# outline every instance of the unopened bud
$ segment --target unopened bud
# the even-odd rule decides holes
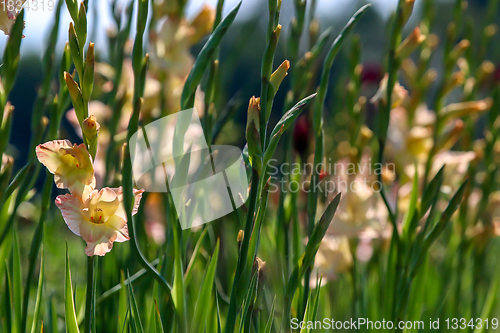
[[[243,240],[244,235],[244,231],[243,230],[239,230],[237,237],[238,247],[240,247]]]
[[[448,94],[456,88],[464,84],[465,80],[465,78],[464,74],[461,71],[453,73],[450,79],[447,83],[445,87],[444,86],[443,94],[446,95]]]
[[[360,142],[359,145],[361,150],[368,144],[373,137],[373,133],[366,125],[362,125],[360,129],[360,134],[359,138]]]
[[[486,111],[492,107],[493,103],[493,98],[487,98],[479,101],[463,102],[459,103],[451,104],[442,109],[441,109],[440,113],[442,117],[451,118],[459,118],[464,116]]]
[[[449,59],[454,62],[455,61],[457,61],[466,51],[470,46],[471,44],[469,40],[465,40],[465,39],[461,41],[460,41],[452,50],[449,55]]]
[[[72,76],[68,72],[64,72],[64,78],[66,82],[69,93],[75,110],[75,112],[80,123],[82,123],[84,119],[84,113],[83,115],[84,110],[83,105],[83,98],[80,89],[78,85],[74,80]]]
[[[270,79],[270,83],[273,87],[275,91],[276,92],[284,79],[288,74],[288,70],[290,69],[290,62],[286,59],[271,76]]]
[[[416,27],[408,37],[400,44],[396,50],[396,57],[401,60],[405,59],[413,53],[416,49],[418,47],[425,41],[426,37],[425,35],[422,35],[419,27]]]
[[[476,79],[472,77],[470,77],[465,81],[463,91],[463,95],[468,97],[472,95],[473,92],[476,85]]]
[[[406,22],[407,22],[413,12],[415,1],[416,0],[404,0],[402,4],[402,9],[403,21]]]
[[[252,123],[256,124],[257,126],[260,125],[260,111],[261,113],[260,104],[260,98],[257,98],[254,96],[250,99],[248,109],[247,128],[248,130],[248,126]]]
[[[491,61],[487,60],[480,65],[476,75],[477,79],[478,82],[481,83],[488,79],[494,72],[495,70],[495,66]]]
[[[82,89],[82,93],[84,101],[89,101],[93,90],[94,82],[95,55],[94,47],[94,43],[90,43],[88,49],[86,57],[86,62],[85,71],[83,76]]]
[[[261,112],[260,105],[260,99],[253,96],[250,100],[248,108],[248,114],[246,132],[246,137],[248,145],[248,152],[253,166],[260,172],[262,152],[260,135],[259,133]]]
[[[69,42],[71,57],[74,63],[76,69],[80,76],[83,72],[83,56],[81,55],[79,41],[76,32],[75,28],[72,22],[70,22],[69,31]]]
[[[6,119],[7,119],[12,116],[11,115],[15,108],[12,104],[8,101],[4,107],[3,120],[0,124],[4,123]]]
[[[94,139],[97,135],[100,129],[100,124],[96,121],[96,117],[94,115],[90,115],[89,117],[85,119],[82,125],[82,131],[86,138],[90,141]]]

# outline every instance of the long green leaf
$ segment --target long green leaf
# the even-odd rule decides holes
[[[284,127],[283,131],[285,131],[291,126],[294,121],[311,101],[315,96],[316,98],[316,93],[307,97],[300,101],[293,107],[283,115],[276,125],[271,133],[271,137],[272,136],[276,135],[280,130],[283,125]]]
[[[129,309],[131,314],[130,319],[131,324],[132,328],[132,331],[136,333],[144,333],[144,331],[140,317],[140,315],[138,307],[131,283],[129,283],[128,286],[128,291]],[[126,276],[129,278],[130,280],[130,276]]]
[[[213,290],[214,282],[215,277],[220,245],[218,240],[216,246],[214,253],[210,262],[207,269],[201,289],[197,300],[194,314],[192,320],[191,328],[190,332],[204,332],[205,325],[210,307],[206,305],[210,304],[210,299],[213,294]]]
[[[70,267],[69,258],[68,246],[66,243],[66,266],[65,289],[65,308],[66,328],[68,333],[80,333],[77,321],[74,302],[73,289],[71,279]]]
[[[43,256],[43,248],[42,246],[41,252],[41,256],[40,269],[37,293],[33,318],[31,330],[31,333],[36,333],[41,323],[40,316],[40,312],[42,300],[43,290],[44,276],[44,272],[45,268]]]
[[[181,106],[182,110],[193,108],[194,102],[194,95],[198,86],[199,85],[208,65],[212,59],[222,39],[229,27],[233,22],[240,8],[241,2],[230,11],[228,15],[224,18],[211,35],[197,57],[197,59],[195,64],[187,78],[185,83],[181,98]]]
[[[16,229],[14,228],[13,238],[12,267],[12,280],[13,298],[12,300],[14,305],[13,310],[14,310],[13,315],[14,314],[16,330],[20,333],[21,329],[20,325],[21,323],[22,299],[22,278],[21,261]]]
[[[176,311],[179,327],[179,332],[183,333],[187,333],[186,302],[185,288],[184,284],[182,262],[181,248],[181,244],[179,234],[179,226],[175,225],[177,226],[173,226],[174,240],[175,261],[174,266],[174,281],[172,287],[172,298],[174,306]]]

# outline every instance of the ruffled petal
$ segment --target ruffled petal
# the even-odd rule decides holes
[[[103,256],[107,253],[110,252],[113,247],[113,241],[103,236],[102,238],[95,242],[87,242],[87,246],[85,250],[87,256],[92,256],[94,255]]]
[[[134,200],[134,205],[132,211],[132,215],[136,214],[140,205],[140,202],[142,198],[142,194],[144,193],[144,189],[139,190],[135,189],[133,191],[135,197]],[[123,204],[122,203],[114,214],[120,216],[123,220],[127,221],[127,218],[125,210],[123,206]],[[123,202],[123,191],[122,187],[118,187],[120,188],[113,188],[113,189],[118,196],[120,202]]]
[[[94,207],[101,209],[105,217],[106,216],[112,216],[116,212],[120,205],[120,201],[118,197],[113,189],[107,187],[100,190],[98,194],[93,196],[91,199],[90,204],[91,209]]]
[[[125,220],[120,217],[116,215],[112,215],[105,223],[108,228],[113,230],[117,237],[115,241],[120,242],[124,242],[130,239],[129,238],[127,223],[126,220]]]
[[[93,223],[89,221],[85,220],[84,223],[81,224],[80,229],[80,234],[83,239],[88,243],[92,243],[96,242],[102,238],[106,233],[106,227],[103,223],[99,224]]]
[[[62,163],[60,151],[61,148],[65,148],[67,149],[72,147],[70,140],[55,140],[41,144],[36,147],[36,154],[39,161],[53,174],[55,173]]]
[[[95,189],[96,185],[96,180],[94,176],[90,185],[85,185],[79,182],[76,182],[71,186],[68,189],[73,195],[78,197],[81,198],[81,201],[84,202],[91,196],[93,190]]]
[[[79,236],[81,235],[80,228],[82,224],[84,224],[85,220],[82,214],[83,210],[83,206],[81,201],[76,197],[69,194],[59,195],[55,201],[56,205],[60,210],[67,225],[72,232]]]

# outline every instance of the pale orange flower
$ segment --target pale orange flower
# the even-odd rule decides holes
[[[122,203],[123,199],[123,192],[122,188],[109,188],[105,187],[99,191],[93,190],[89,198],[82,202],[74,196],[69,194],[63,195],[59,195],[56,199],[55,203],[60,210],[66,223],[71,231],[77,235],[81,236],[87,243],[85,250],[88,256],[98,255],[103,256],[113,248],[113,242],[126,242],[129,238],[126,213]],[[144,190],[134,190],[135,200],[132,215],[137,212]]]
[[[84,144],[76,145],[67,140],[55,140],[41,144],[36,147],[36,152],[38,159],[54,176],[54,182],[59,189],[68,188],[71,193],[85,201],[95,187],[95,183],[94,170],[91,157]]]

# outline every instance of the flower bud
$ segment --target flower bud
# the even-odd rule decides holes
[[[465,80],[465,78],[464,74],[460,71],[452,74],[451,78],[449,80],[446,84],[443,90],[443,94],[446,95],[448,94],[456,88],[464,84]]]
[[[273,87],[275,91],[276,92],[284,79],[288,74],[288,71],[290,67],[290,62],[286,59],[271,76],[270,79],[270,83]]]
[[[493,74],[495,70],[495,66],[491,61],[487,60],[485,60],[480,66],[477,72],[476,76],[479,83],[483,83],[485,81]]]
[[[406,22],[407,22],[413,12],[415,1],[416,0],[404,0],[402,4],[402,9],[403,21]]]
[[[95,58],[94,43],[90,43],[88,49],[86,57],[86,62],[85,71],[83,77],[82,89],[82,93],[84,101],[89,101],[93,90],[94,82],[94,76]]]
[[[74,80],[72,76],[68,72],[64,72],[64,78],[66,82],[71,99],[78,119],[81,124],[84,119],[84,111],[83,98],[80,89],[78,85]]]
[[[82,75],[83,71],[83,55],[81,54],[79,41],[77,35],[75,28],[72,22],[70,22],[69,31],[69,43],[71,56],[74,63],[76,69],[79,75]]]
[[[459,103],[451,104],[440,110],[441,116],[447,118],[459,118],[464,116],[486,111],[492,107],[493,103],[493,98],[487,98],[479,101],[463,102]]]
[[[259,133],[261,112],[260,105],[260,99],[253,96],[250,100],[248,108],[248,115],[246,131],[246,137],[248,144],[248,148],[249,156],[252,162],[252,166],[256,168],[260,173],[262,153],[260,134]]]
[[[408,37],[400,44],[396,50],[396,57],[403,60],[410,56],[416,49],[419,46],[425,41],[426,37],[425,35],[422,35],[419,27],[416,27]]]
[[[242,243],[244,235],[244,231],[243,230],[239,230],[237,237],[238,248],[239,247],[240,247]]]
[[[466,51],[470,46],[471,44],[469,40],[463,39],[465,40],[460,41],[452,50],[449,55],[449,59],[454,62],[458,60]]]
[[[89,117],[85,119],[82,125],[82,131],[85,136],[87,140],[92,141],[97,135],[100,129],[100,124],[96,121],[96,117],[94,115],[90,115]]]

